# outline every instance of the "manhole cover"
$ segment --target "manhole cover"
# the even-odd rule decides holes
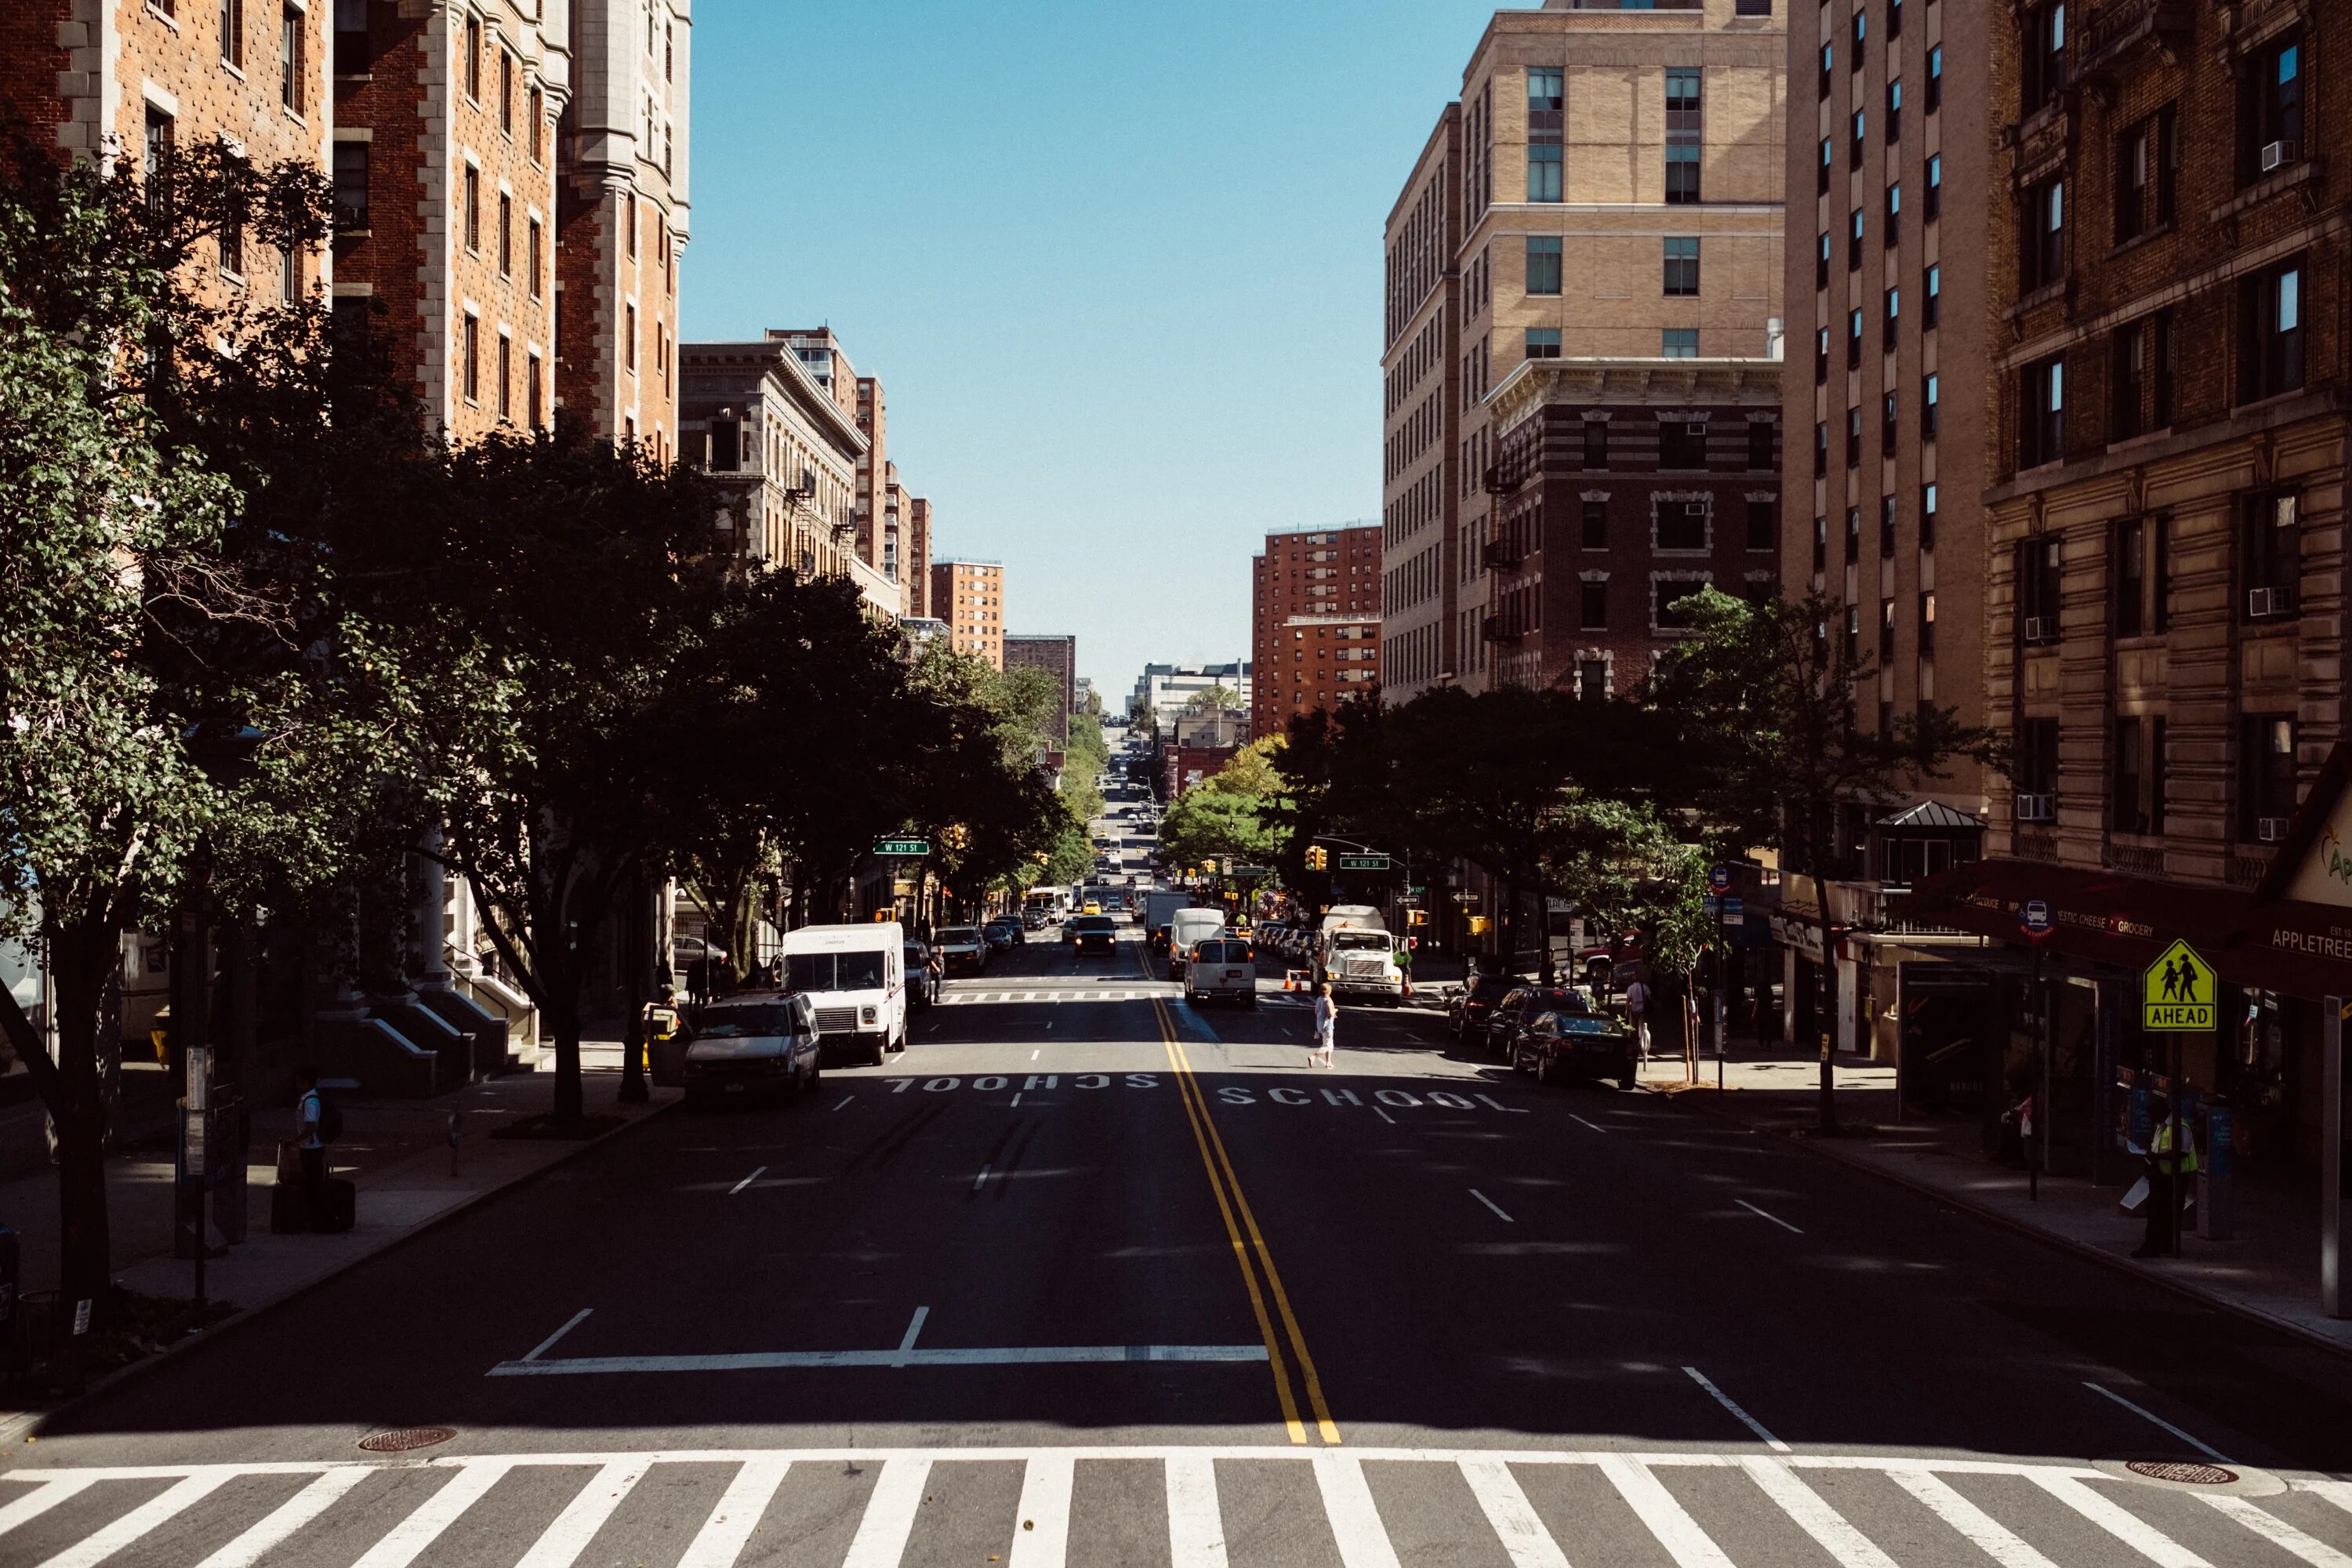
[[[2204,1486],[2221,1486],[2232,1484],[2241,1479],[2237,1472],[2221,1467],[2194,1462],[2146,1459],[2135,1459],[2126,1462],[2126,1468],[2135,1474],[2153,1479],[2179,1484]]]
[[[404,1453],[446,1442],[457,1435],[454,1429],[440,1426],[378,1432],[362,1439],[357,1446],[363,1450],[377,1453]]]

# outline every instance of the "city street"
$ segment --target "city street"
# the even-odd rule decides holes
[[[1349,1009],[1333,1071],[1306,1067],[1307,1008],[1266,966],[1256,1010],[1184,1005],[1126,926],[1115,957],[1080,959],[1042,937],[949,990],[886,1068],[831,1068],[812,1101],[709,1115],[677,1110],[55,1421],[0,1472],[0,1560],[11,1563],[2344,1563],[2352,1551],[2352,1488],[2301,1475],[2352,1466],[2351,1380],[2335,1361],[1653,1096],[1538,1086],[1452,1052],[1433,1010]],[[2127,1479],[2119,1461],[2223,1458],[2242,1479],[2216,1489]],[[371,1433],[429,1426],[455,1434],[405,1456],[362,1452]]]

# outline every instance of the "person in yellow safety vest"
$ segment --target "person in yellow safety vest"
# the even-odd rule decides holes
[[[2146,1202],[2147,1227],[2142,1246],[2131,1254],[2138,1259],[2169,1255],[2175,1246],[2174,1223],[2177,1207],[2177,1184],[2180,1178],[2195,1175],[2200,1167],[2193,1129],[2184,1118],[2180,1125],[2180,1148],[2176,1153],[2170,1102],[2166,1095],[2154,1094],[2148,1102],[2152,1127],[2147,1151],[2148,1191]]]

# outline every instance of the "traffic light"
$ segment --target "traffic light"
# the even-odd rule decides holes
[[[1306,852],[1306,868],[1316,871],[1322,871],[1328,868],[1328,852],[1319,846],[1310,846]]]

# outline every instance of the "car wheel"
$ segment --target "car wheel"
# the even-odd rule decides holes
[[[1635,1065],[1629,1061],[1621,1071],[1618,1081],[1621,1091],[1633,1092],[1638,1088],[1638,1072]]]
[[[872,1045],[868,1059],[868,1065],[877,1067],[885,1066],[888,1050],[888,1041],[887,1036],[877,1036]]]

